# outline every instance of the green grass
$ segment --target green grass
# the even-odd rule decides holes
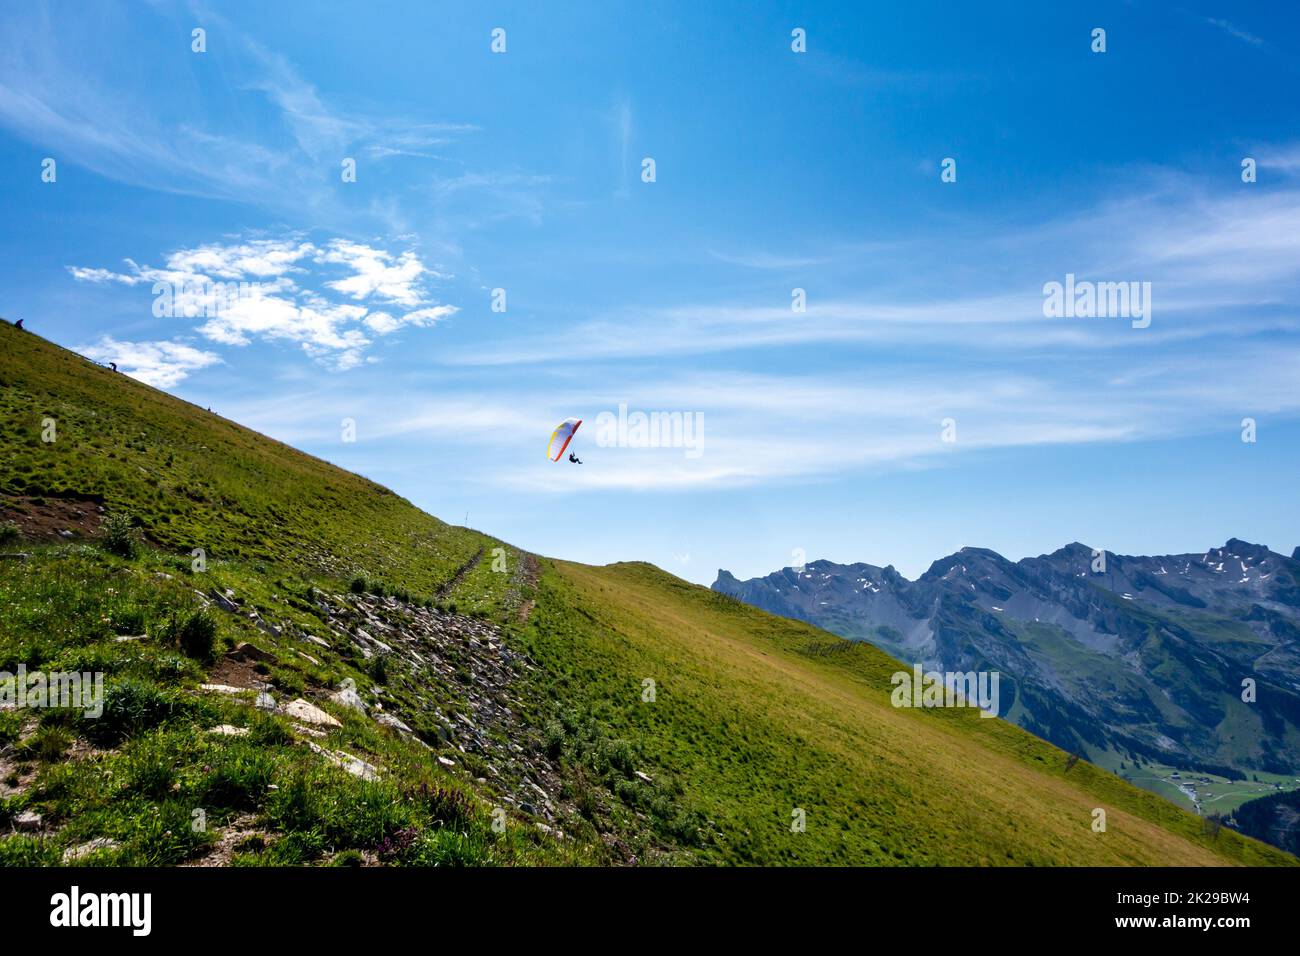
[[[587,566],[542,560],[536,584],[520,573],[524,555],[487,536],[439,522],[383,488],[0,324],[0,521],[30,528],[35,512],[63,500],[124,517],[93,542],[15,540],[28,559],[0,561],[0,668],[95,671],[105,674],[108,707],[100,720],[60,711],[0,713],[0,757],[20,787],[0,804],[0,833],[24,810],[41,814],[44,832],[0,838],[0,865],[54,864],[69,849],[101,837],[114,842],[82,862],[169,866],[224,849],[231,865],[556,865],[635,861],[670,864],[1288,864],[1296,859],[1230,832],[1203,834],[1198,818],[1085,762],[1066,770],[1066,754],[1008,724],[963,710],[910,710],[891,707],[889,676],[901,666],[874,648],[768,615],[644,565]],[[499,623],[507,646],[530,661],[506,744],[534,739],[560,767],[567,839],[557,841],[515,810],[503,833],[491,824],[497,794],[484,756],[457,753],[454,775],[424,746],[321,698],[347,678],[369,695],[381,684],[387,706],[436,748],[435,704],[454,717],[469,689],[468,649],[447,651],[446,669],[417,675],[387,659],[366,660],[331,630],[314,597],[351,591],[399,593],[402,607],[435,603]],[[278,698],[311,695],[342,722],[314,742],[382,767],[380,780],[361,780],[326,762],[296,737],[287,719],[198,688],[241,641],[268,657],[254,666]],[[234,593],[235,612],[204,611],[201,596]],[[248,729],[246,737],[209,734],[220,723]],[[57,441],[40,441],[45,418],[57,419]],[[1108,812],[1106,833],[1091,830],[1094,808]],[[805,832],[790,829],[794,810],[806,813]],[[194,547],[207,552],[206,569],[192,566]],[[505,570],[492,566],[497,547],[505,548]]]
[[[431,518],[387,489],[227,421],[7,326],[0,329],[0,495],[56,498],[72,494],[102,502],[108,511],[132,515],[141,534],[170,553],[185,554],[202,547],[210,560],[236,560],[312,570],[341,580],[360,575],[415,594],[432,595],[481,550],[502,546],[491,538]],[[477,575],[467,594],[467,604],[487,607],[507,589],[508,575]],[[43,442],[46,419],[53,419],[55,441]]]
[[[546,568],[535,612],[521,638],[541,663],[556,697],[580,700],[608,735],[624,738],[656,781],[669,777],[684,790],[680,813],[703,821],[698,833],[698,857],[720,863],[1055,865],[1266,863],[1294,862],[1289,856],[1226,831],[1205,836],[1200,819],[1083,761],[1066,770],[1066,754],[1005,722],[981,718],[969,710],[900,710],[889,705],[890,675],[901,666],[869,645],[843,643],[835,654],[830,636],[802,623],[777,619],[643,564],[595,568],[555,561]],[[1092,810],[1101,807],[1108,813],[1107,832],[1092,832]],[[806,831],[790,832],[794,809],[806,811]],[[642,680],[655,680],[656,702],[642,702]]]

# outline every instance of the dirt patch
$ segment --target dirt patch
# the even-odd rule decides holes
[[[11,745],[0,749],[0,799],[7,799],[25,791],[36,778],[36,768],[31,762],[20,764],[14,757],[13,749]]]
[[[219,867],[228,866],[232,858],[237,852],[241,852],[241,846],[252,837],[259,837],[266,846],[274,842],[274,838],[265,831],[255,826],[256,816],[249,814],[245,814],[233,820],[228,828],[222,831],[216,843],[204,856],[180,864],[184,867]]]
[[[48,540],[91,539],[98,535],[104,508],[97,496],[66,497],[38,496],[17,496],[0,494],[0,523],[11,522],[17,525],[22,536],[31,540]]]
[[[527,599],[520,604],[517,611],[517,621],[521,624],[527,623],[530,615],[535,605],[534,599]]]
[[[99,759],[117,752],[114,748],[98,748],[83,738],[77,737],[64,757],[64,761],[79,761]]]
[[[31,737],[36,732],[37,720],[33,717],[24,720],[17,741],[0,747],[0,799],[7,799],[22,793],[27,790],[36,779],[39,769],[37,762],[31,759],[19,759],[17,745]]]
[[[220,659],[210,670],[205,683],[218,684],[254,690],[264,690],[270,687],[265,677],[256,671],[252,662],[227,656]]]

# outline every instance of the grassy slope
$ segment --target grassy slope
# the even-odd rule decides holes
[[[357,573],[421,594],[433,593],[481,548],[494,548],[500,542],[430,517],[383,487],[237,425],[0,323],[0,444],[0,492],[55,496],[64,493],[101,495],[110,510],[127,510],[143,522],[148,537],[168,551],[183,553],[202,547],[214,559],[241,559],[323,569],[344,577]],[[42,443],[42,420],[55,419],[57,441]]]
[[[88,864],[173,864],[211,852],[223,832],[245,827],[272,839],[232,855],[248,864],[324,862],[344,851],[374,851],[383,839],[420,834],[395,860],[420,863],[559,863],[598,860],[582,845],[541,840],[529,820],[515,818],[504,837],[491,828],[490,808],[499,800],[442,768],[424,748],[321,698],[346,678],[368,691],[374,683],[366,665],[314,613],[312,588],[338,594],[354,575],[467,611],[518,601],[512,576],[482,573],[499,541],[435,520],[381,487],[0,323],[0,521],[30,525],[32,516],[68,496],[103,501],[108,511],[134,515],[152,548],[130,561],[81,544],[6,544],[0,551],[26,551],[30,561],[0,561],[0,670],[105,671],[110,705],[133,715],[128,727],[116,719],[88,723],[65,711],[0,712],[0,833],[24,810],[42,814],[47,835],[0,840],[0,864],[57,863],[63,851],[93,837],[111,838],[118,846],[86,857]],[[240,595],[241,614],[214,614],[218,652],[246,640],[272,655],[260,672],[282,703],[305,693],[344,722],[319,742],[384,767],[384,781],[362,781],[328,765],[292,737],[291,722],[218,695],[196,693],[210,667],[183,654],[162,634],[200,608],[196,593],[230,589]],[[271,637],[246,617],[254,609],[284,629],[285,637]],[[248,728],[247,738],[221,738],[203,732],[219,723]],[[194,574],[189,553],[200,546],[208,553],[207,571]],[[209,830],[197,833],[189,825],[195,807],[208,812]],[[486,557],[446,594],[439,594],[482,551]],[[334,645],[332,650],[291,639],[289,633],[310,634]],[[389,707],[414,695],[390,682]],[[47,417],[56,420],[56,441],[41,441]],[[419,730],[423,713],[403,712]],[[117,637],[142,634],[147,638],[120,644]]]
[[[889,677],[900,665],[867,644],[850,644],[807,625],[773,617],[645,565],[618,565],[600,569],[553,561],[542,579],[542,591],[526,637],[535,656],[556,671],[561,691],[587,699],[603,721],[644,743],[648,758],[684,780],[691,802],[719,827],[705,855],[726,862],[965,864],[1155,864],[1272,863],[1291,859],[1233,833],[1204,836],[1200,819],[1083,762],[1066,771],[1066,754],[1005,722],[980,718],[969,710],[897,710],[889,704]],[[797,807],[807,811],[807,832],[790,833],[791,811]],[[1107,833],[1092,832],[1092,810],[1107,809]],[[656,702],[641,702],[642,680],[656,680]]]
[[[1231,833],[1203,837],[1198,819],[1083,763],[1066,772],[1064,754],[1010,725],[962,711],[900,711],[888,705],[889,675],[899,666],[880,651],[748,608],[644,565],[588,567],[544,561],[529,621],[508,626],[540,664],[530,716],[547,724],[554,750],[565,755],[580,795],[588,773],[604,773],[619,802],[589,814],[602,831],[649,817],[661,849],[685,848],[703,861],[769,863],[1132,864],[1287,863],[1295,859]],[[475,555],[500,543],[432,519],[384,489],[16,331],[0,325],[0,495],[93,494],[141,519],[150,539],[173,554],[204,546],[216,563],[212,573],[271,603],[289,583],[339,587],[355,572],[421,595],[434,595]],[[161,762],[152,749],[175,747],[181,755],[161,763],[188,768],[180,793],[206,793],[213,787],[209,740],[193,742],[193,726],[132,742],[110,761],[133,759],[146,769]],[[48,807],[68,815],[82,836],[104,831],[82,821],[109,810],[94,801],[94,781],[72,763],[47,768]],[[115,568],[73,553],[50,558],[88,603],[77,615],[120,598],[109,571],[131,574],[132,588],[150,589],[142,568]],[[335,777],[330,785],[349,789],[334,805],[352,807],[370,835],[430,822],[433,811],[387,819],[380,813],[396,792]],[[490,573],[485,558],[448,597],[511,621],[519,584],[512,576]],[[401,780],[446,782],[415,753],[348,720],[342,743],[402,771]],[[275,799],[260,812],[285,832],[330,833],[333,846],[349,822]],[[198,680],[197,664],[146,650],[131,672],[162,681],[164,691]],[[528,841],[493,853],[476,848],[467,859],[530,862],[599,859],[573,850],[560,853]],[[282,765],[262,769],[301,797],[319,773],[285,744]],[[324,656],[321,668],[299,668],[290,679],[324,687],[351,673],[349,661]],[[29,650],[37,663],[71,652],[65,645]],[[58,419],[58,442],[40,442],[41,419]],[[1107,808],[1107,833],[1090,830],[1093,807]],[[807,810],[807,832],[789,832],[793,808]],[[148,781],[118,798],[150,803]],[[240,780],[254,759],[251,747],[229,772]],[[11,596],[35,587],[9,569]],[[640,700],[645,678],[656,681],[655,703]],[[476,841],[492,840],[480,818],[469,831]],[[593,739],[616,759],[590,760]],[[632,762],[656,779],[652,787],[631,774]],[[203,720],[245,720],[224,710]],[[273,742],[284,734],[264,727],[257,732]],[[134,818],[116,822],[122,828],[144,826]],[[157,862],[185,858],[184,847]],[[611,764],[626,771],[610,784]],[[185,560],[167,566],[184,574]]]

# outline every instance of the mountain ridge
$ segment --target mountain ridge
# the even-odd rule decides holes
[[[1003,715],[1058,745],[1097,758],[1106,752],[1123,757],[1179,760],[1192,768],[1294,774],[1300,767],[1300,568],[1296,559],[1235,537],[1205,552],[1149,556],[1108,554],[1074,541],[1050,553],[1013,562],[987,548],[965,547],[936,561],[912,582],[887,567],[817,561],[743,581],[721,568],[713,588],[771,611],[804,620],[848,638],[870,642],[905,661],[950,670],[997,666],[1016,690]],[[1267,686],[1254,712],[1238,696],[1247,677]],[[1252,746],[1232,721],[1243,720],[1260,733],[1261,747]]]

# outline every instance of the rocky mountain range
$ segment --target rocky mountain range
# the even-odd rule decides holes
[[[1129,757],[1238,777],[1247,772],[1294,773],[1300,766],[1300,547],[1288,557],[1259,544],[1233,539],[1204,553],[1155,556],[1114,556],[1075,542],[1053,553],[1013,562],[990,550],[969,547],[936,562],[914,582],[889,567],[819,561],[742,582],[723,569],[712,588],[775,614],[803,620],[845,637],[870,642],[903,661],[942,671],[996,670],[1001,673],[1000,715],[1065,749],[1109,765]]]

